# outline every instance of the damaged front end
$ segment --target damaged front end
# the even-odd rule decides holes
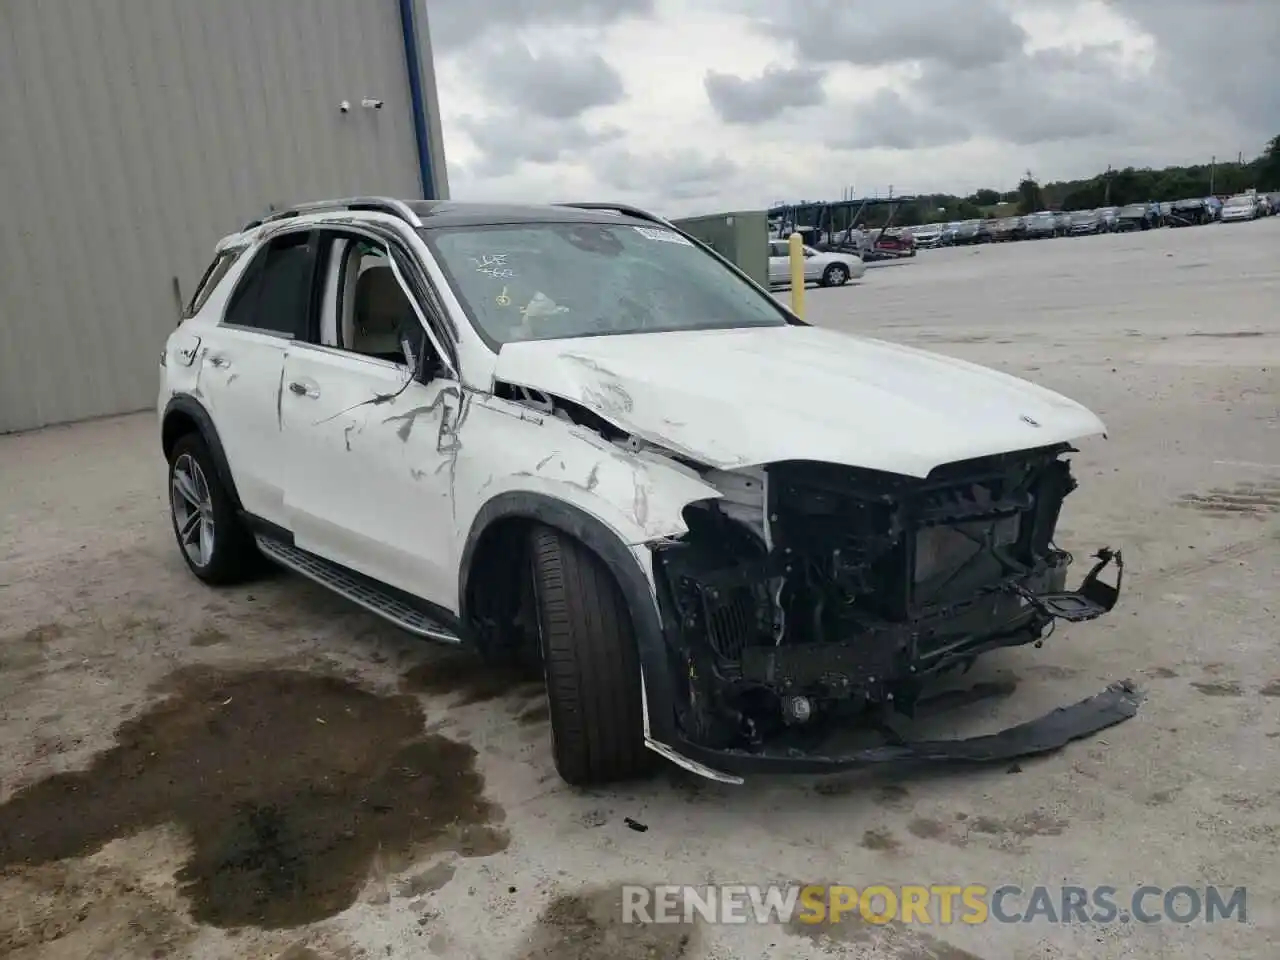
[[[1098,697],[989,738],[913,745],[891,740],[889,746],[851,753],[830,753],[825,736],[843,720],[880,721],[889,710],[910,716],[926,680],[969,665],[987,650],[1041,641],[1056,619],[1089,620],[1110,611],[1117,600],[1123,564],[1119,554],[1103,549],[1078,590],[1064,591],[1070,556],[1052,542],[1063,500],[1075,486],[1062,444],[941,466],[922,479],[811,461],[788,461],[753,470],[707,473],[723,498],[690,504],[685,510],[687,535],[653,544],[653,562],[670,667],[677,753],[715,770],[746,772],[752,769],[835,770],[877,761],[916,758],[993,759],[1044,751],[1132,716],[1140,698],[1126,685],[1117,685]],[[1117,568],[1115,587],[1098,577],[1113,562]]]

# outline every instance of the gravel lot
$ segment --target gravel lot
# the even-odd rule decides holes
[[[147,413],[0,439],[0,949],[6,958],[271,957],[322,960],[393,956],[629,960],[642,958],[877,957],[901,960],[1262,957],[1274,949],[1280,888],[1280,656],[1277,652],[1280,562],[1280,217],[1257,223],[923,252],[912,261],[874,267],[859,285],[807,293],[813,320],[978,361],[1036,380],[1086,403],[1107,421],[1111,438],[1083,441],[1059,542],[1081,559],[1102,543],[1124,548],[1128,577],[1119,608],[1100,622],[1060,628],[1044,647],[999,652],[959,683],[986,695],[946,716],[952,730],[995,729],[1133,677],[1150,695],[1137,718],[1055,755],[1006,768],[907,772],[822,781],[765,779],[728,789],[669,772],[635,789],[580,793],[554,776],[539,692],[413,640],[297,578],[280,574],[250,587],[216,592],[198,584],[181,563],[168,523],[154,416]],[[1108,884],[1125,893],[1140,884],[1248,886],[1248,923],[883,927],[851,922],[811,937],[778,927],[622,927],[612,906],[620,883],[737,882]]]

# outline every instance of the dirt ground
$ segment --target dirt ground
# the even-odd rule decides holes
[[[1048,757],[990,769],[893,771],[823,780],[762,778],[728,788],[669,771],[627,790],[572,791],[553,773],[541,692],[515,677],[484,677],[471,661],[409,637],[302,580],[281,573],[242,589],[210,590],[183,567],[167,520],[155,419],[150,413],[0,438],[0,956],[24,960],[102,957],[324,960],[388,957],[571,960],[836,957],[906,960],[1261,957],[1273,953],[1280,882],[1280,652],[1280,217],[1248,224],[923,252],[914,261],[872,268],[860,285],[807,293],[813,320],[971,359],[1030,378],[1085,402],[1108,422],[1110,438],[1082,441],[1059,543],[1081,558],[1103,543],[1124,548],[1128,577],[1117,611],[1096,623],[1060,627],[1044,647],[997,652],[961,682],[950,711],[924,724],[923,735],[996,729],[1132,677],[1149,695],[1137,718]],[[618,890],[622,883],[817,881],[855,884],[938,883],[1247,886],[1248,923],[879,927],[622,926]]]

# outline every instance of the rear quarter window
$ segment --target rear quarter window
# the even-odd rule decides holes
[[[246,248],[242,246],[223,250],[217,253],[206,269],[198,283],[190,301],[184,311],[183,320],[188,319],[194,316],[202,307],[219,283]]]

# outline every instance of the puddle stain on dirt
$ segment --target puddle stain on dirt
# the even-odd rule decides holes
[[[700,949],[699,931],[695,923],[644,923],[624,922],[622,887],[618,885],[589,889],[559,896],[544,909],[528,934],[526,947],[516,955],[515,960],[667,960],[683,960],[694,957]]]
[[[437,656],[410,669],[401,677],[401,687],[406,692],[433,695],[456,695],[455,705],[463,706],[490,701],[506,695],[531,696],[542,691],[542,683],[530,674],[529,670],[518,665],[488,663],[475,654],[458,652]]]
[[[864,919],[859,912],[855,911],[830,922],[829,915],[824,915],[821,922],[808,922],[799,914],[782,928],[792,936],[806,938],[827,953],[842,952],[851,946],[858,956],[890,957],[905,960],[983,960],[979,956],[959,948],[914,926],[906,926],[895,921],[871,923]],[[872,906],[882,906],[874,901]]]
[[[1203,695],[1217,697],[1239,697],[1243,695],[1243,691],[1239,683],[1235,681],[1224,681],[1198,682],[1192,681],[1191,686]]]
[[[170,678],[171,697],[119,727],[115,746],[98,755],[87,770],[55,775],[17,791],[0,809],[0,868],[49,864],[95,853],[111,840],[170,822],[188,833],[192,851],[175,875],[195,921],[221,927],[289,928],[325,919],[351,906],[365,884],[374,858],[409,861],[427,850],[454,850],[463,855],[485,856],[506,847],[501,808],[485,799],[474,748],[423,730],[423,713],[413,696],[379,696],[343,679],[288,670],[222,671],[199,668],[180,671]]]
[[[455,865],[448,861],[442,861],[417,874],[402,881],[397,885],[397,896],[404,898],[415,898],[440,890],[452,880],[456,871]]]
[[[219,645],[227,642],[231,639],[225,632],[214,627],[205,627],[196,632],[190,639],[190,645],[197,647],[205,647]]]
[[[901,848],[901,844],[888,829],[869,829],[864,832],[861,842],[862,847],[869,850],[884,852],[896,852]]]
[[[1195,509],[1207,515],[1220,518],[1225,517],[1254,516],[1259,519],[1280,512],[1280,478],[1271,478],[1258,483],[1243,483],[1231,488],[1213,488],[1206,494],[1186,494],[1179,498],[1179,505]]]
[[[550,722],[550,712],[549,703],[541,702],[528,707],[516,716],[516,723],[523,726],[532,726]]]

